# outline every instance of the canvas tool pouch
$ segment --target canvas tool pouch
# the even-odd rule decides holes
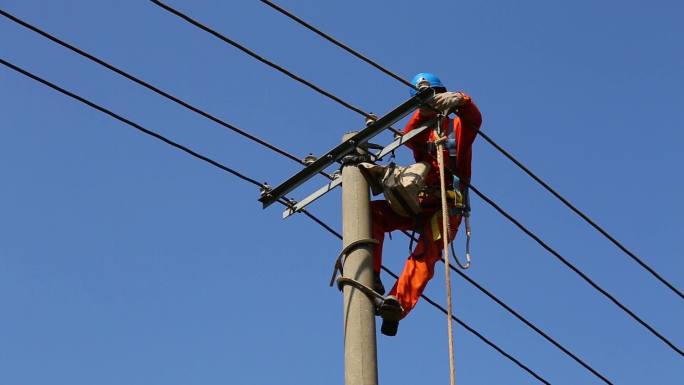
[[[376,195],[382,192],[393,211],[402,216],[409,217],[414,217],[422,213],[422,209],[419,197],[426,187],[425,183],[425,179],[431,167],[429,163],[425,162],[420,162],[404,167],[398,166],[391,162],[388,166],[382,166],[365,163],[360,164],[360,168],[368,180],[374,195]]]

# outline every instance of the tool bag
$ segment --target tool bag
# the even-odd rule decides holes
[[[409,217],[415,217],[422,213],[422,208],[420,204],[419,195],[426,189],[425,179],[431,167],[429,163],[425,162],[420,162],[404,167],[391,163],[387,166],[383,166],[366,163],[361,163],[360,168],[371,186],[371,187],[374,196],[382,192],[393,211],[402,216]]]

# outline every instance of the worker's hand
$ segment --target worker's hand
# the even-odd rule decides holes
[[[462,92],[444,92],[435,95],[432,100],[430,104],[436,109],[445,113],[448,113],[457,108],[465,104],[470,98]]]

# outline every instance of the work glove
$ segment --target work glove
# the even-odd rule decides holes
[[[434,108],[447,114],[451,112],[459,107],[463,105],[471,99],[468,96],[461,92],[444,92],[435,95],[430,102],[430,105],[434,107]]]

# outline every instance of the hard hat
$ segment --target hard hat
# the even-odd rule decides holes
[[[426,82],[431,88],[445,88],[440,79],[435,75],[431,73],[419,73],[414,76],[411,82],[417,89],[422,82]],[[417,93],[416,89],[412,88],[410,90],[410,95],[413,96]]]

